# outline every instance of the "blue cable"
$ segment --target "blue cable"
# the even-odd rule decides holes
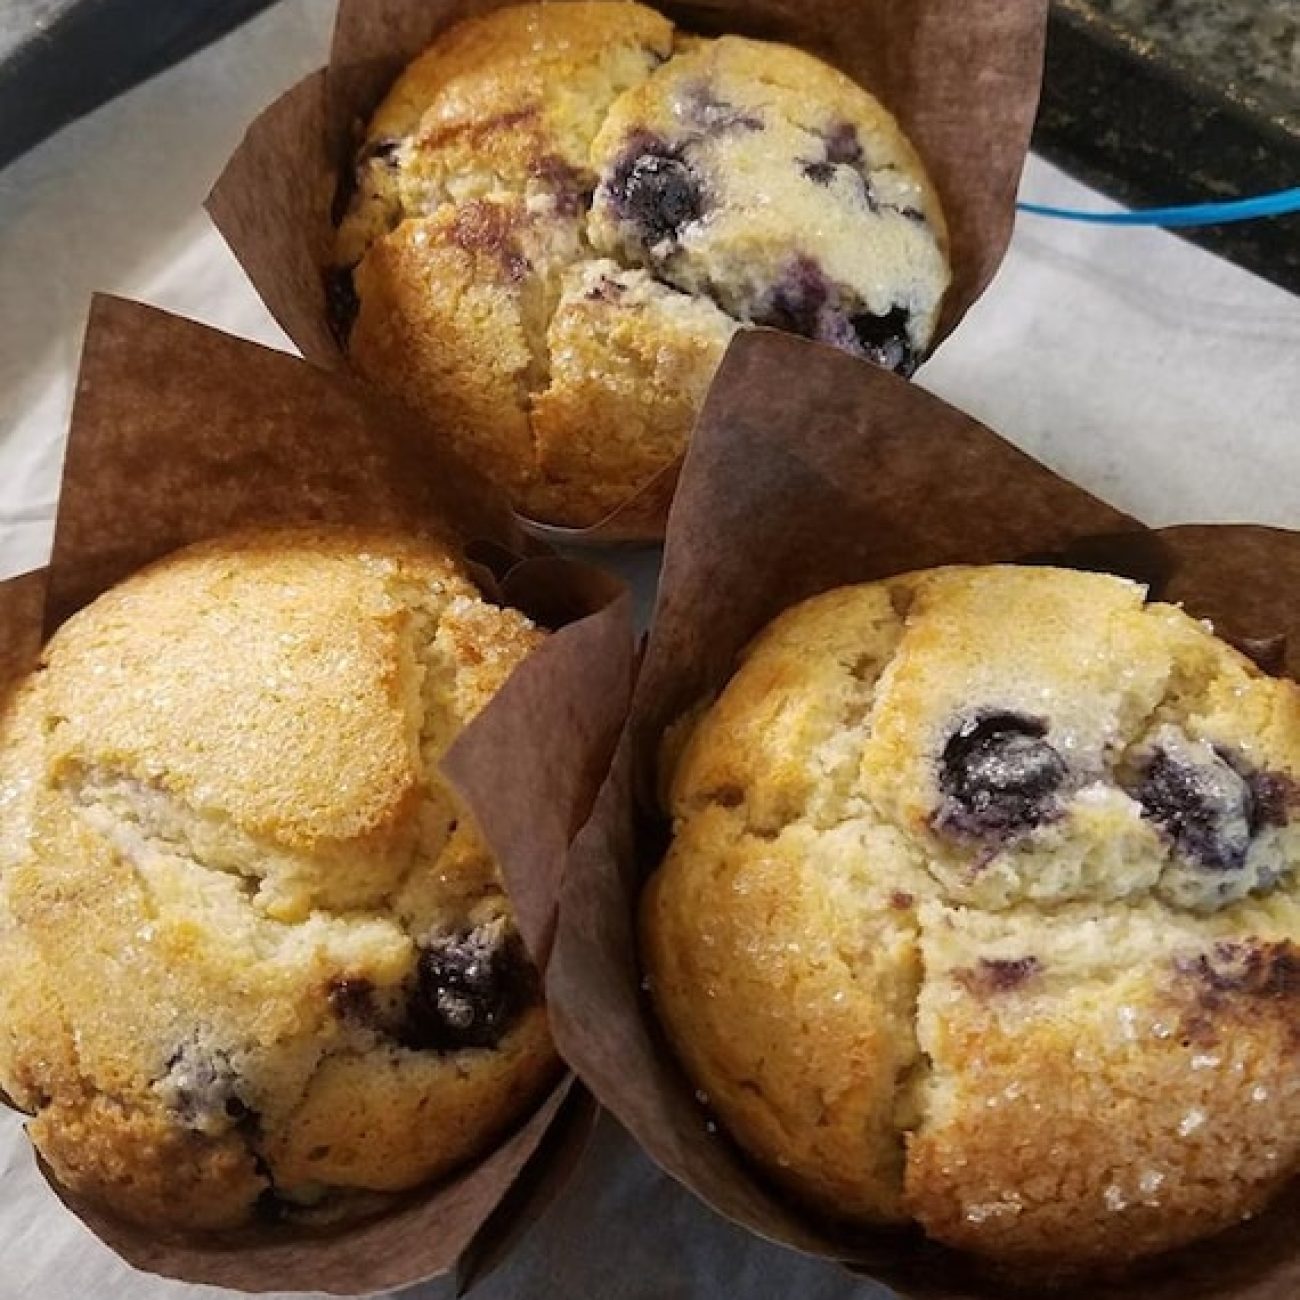
[[[1110,213],[1100,213],[1021,202],[1016,205],[1020,211],[1036,215],[1072,221],[1114,225],[1180,227],[1188,227],[1244,221],[1300,212],[1300,187],[1275,193],[1239,200]]]

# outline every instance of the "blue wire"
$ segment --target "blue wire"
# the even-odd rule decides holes
[[[1020,211],[1036,215],[1072,221],[1117,225],[1188,227],[1235,222],[1300,212],[1300,187],[1240,200],[1110,213],[1102,213],[1060,208],[1024,202],[1016,204]]]

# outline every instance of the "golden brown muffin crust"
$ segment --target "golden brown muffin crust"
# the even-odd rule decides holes
[[[729,341],[744,323],[789,328],[908,373],[930,344],[948,277],[943,216],[920,161],[889,114],[865,91],[814,58],[788,47],[731,37],[706,42],[677,33],[666,19],[640,4],[604,3],[522,4],[471,19],[448,30],[402,74],[368,127],[336,242],[331,276],[339,333],[358,372],[428,415],[431,427],[509,492],[519,508],[548,523],[595,524],[680,456]]]
[[[641,939],[654,1001],[689,1074],[718,1116],[769,1174],[826,1217],[862,1223],[914,1218],[937,1239],[1038,1275],[1122,1262],[1204,1236],[1258,1211],[1300,1166],[1300,688],[1268,677],[1177,608],[1144,604],[1142,589],[1116,578],[1043,569],[945,569],[832,592],[787,611],[756,639],[718,700],[667,742],[674,843],[641,902]]]
[[[495,862],[437,769],[440,757],[542,635],[517,612],[486,604],[447,544],[337,527],[247,532],[180,551],[127,580],[69,621],[51,640],[36,671],[0,715],[0,985],[0,1087],[34,1115],[30,1135],[61,1181],[121,1215],[165,1229],[236,1227],[270,1201],[286,1212],[333,1215],[439,1176],[481,1152],[534,1102],[558,1069],[534,975],[524,954]]]

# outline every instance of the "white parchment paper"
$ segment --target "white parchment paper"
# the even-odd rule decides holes
[[[1252,520],[1300,528],[1300,300],[1162,232],[1075,226],[1024,216],[1000,279],[919,379],[1074,480],[1151,523]],[[241,31],[65,131],[0,175],[0,577],[43,564],[48,552],[63,438],[89,294],[102,289],[136,297],[275,346],[288,347],[200,210],[202,199],[249,119],[277,93],[323,62],[333,10],[328,0],[284,0]],[[486,1299],[703,1300],[717,1296],[758,1300],[871,1300],[884,1294],[830,1267],[757,1242],[713,1216],[654,1170],[607,1120],[576,1178],[503,1268],[476,1292]],[[118,1260],[57,1203],[37,1175],[17,1118],[0,1114],[0,1300],[165,1300],[229,1294],[143,1277]],[[1023,192],[1044,203],[1105,208],[1108,202],[1034,159]],[[636,582],[644,608],[654,583],[653,556],[623,557],[616,565]],[[441,1282],[409,1293],[432,1300],[453,1295]]]

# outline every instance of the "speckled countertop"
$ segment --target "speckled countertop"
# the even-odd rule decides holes
[[[1156,54],[1175,59],[1206,80],[1219,83],[1225,91],[1242,100],[1250,100],[1266,113],[1300,117],[1300,0],[1081,0],[1082,5],[1133,35],[1134,41]]]
[[[1046,74],[1035,144],[1042,153],[1102,191],[1136,208],[1254,196],[1300,185],[1300,0],[1053,0],[1049,25]],[[1186,230],[1185,236],[1300,294],[1300,215]]]

